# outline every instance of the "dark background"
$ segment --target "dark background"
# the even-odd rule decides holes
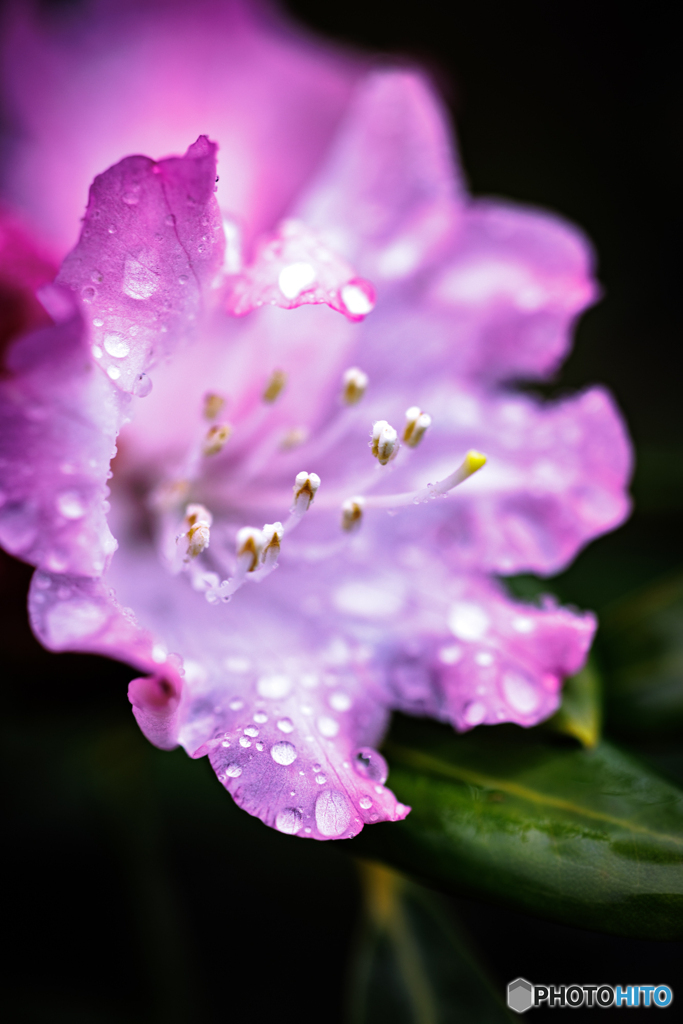
[[[130,669],[100,659],[72,655],[50,656],[35,643],[25,623],[24,600],[31,570],[2,556],[0,630],[5,720],[0,748],[8,781],[4,844],[5,947],[0,1005],[10,1021],[91,1022],[277,1020],[341,1021],[349,950],[357,925],[360,900],[351,844],[309,844],[278,835],[234,808],[204,762],[193,763],[180,751],[164,755],[145,743],[133,724],[125,694]],[[288,0],[287,9],[310,27],[346,43],[428,67],[452,110],[472,191],[503,196],[554,209],[580,224],[595,242],[605,297],[580,323],[574,352],[550,393],[600,381],[611,386],[631,426],[639,457],[635,483],[636,513],[624,528],[591,546],[553,586],[562,598],[602,612],[623,595],[683,566],[683,444],[680,258],[681,107],[680,46],[672,4],[547,3],[528,0],[465,3],[424,0],[409,6],[375,0],[346,0],[342,3]],[[589,934],[462,898],[456,908],[500,991],[518,973],[539,982],[679,983],[682,946]],[[646,752],[663,764],[668,751],[652,743]]]

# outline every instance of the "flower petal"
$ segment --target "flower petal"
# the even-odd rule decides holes
[[[369,282],[357,277],[351,266],[332,252],[300,221],[290,220],[283,223],[274,237],[264,240],[258,248],[254,261],[234,283],[228,301],[228,311],[240,317],[266,303],[290,310],[305,304],[326,304],[344,314],[352,321],[361,321],[374,308],[375,291]]]
[[[361,84],[322,171],[298,207],[298,215],[373,281],[377,278],[392,280],[408,276],[434,254],[452,233],[459,220],[462,189],[459,171],[454,163],[453,148],[441,106],[421,75],[393,71],[372,73]]]
[[[172,345],[185,335],[202,307],[202,292],[210,287],[223,262],[224,238],[214,190],[217,147],[202,135],[181,158],[173,157],[157,162],[142,156],[127,157],[94,180],[79,243],[65,261],[56,280],[78,294],[87,311],[95,355],[118,389],[139,394],[141,378],[153,359],[168,354]]]
[[[562,679],[577,672],[584,663],[598,623],[591,613],[578,614],[559,606],[549,597],[540,608],[510,600],[500,586],[477,575],[452,580],[447,618],[449,631],[399,646],[390,663],[389,676],[396,707],[409,713],[430,714],[450,721],[460,732],[481,724],[513,722],[528,728],[550,716],[559,706]]]
[[[53,306],[61,302],[65,321],[29,335],[12,345],[6,362],[11,375],[0,383],[0,492],[0,541],[7,551],[50,571],[100,575],[116,545],[106,520],[107,475],[110,460],[115,453],[115,439],[125,408],[108,378],[93,366],[81,318],[70,293],[50,286]]]
[[[365,62],[318,43],[264,5],[217,0],[196,0],[189,6],[183,2],[142,0],[129,4],[88,2],[74,12],[53,10],[43,18],[35,3],[8,4],[2,58],[5,97],[11,122],[18,125],[5,184],[18,206],[31,214],[33,221],[66,250],[71,246],[87,187],[95,175],[128,153],[178,153],[200,129],[223,143],[217,199],[224,209],[238,214],[248,240],[277,223],[320,160]]]

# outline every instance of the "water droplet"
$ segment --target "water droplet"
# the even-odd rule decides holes
[[[268,718],[267,713],[266,715],[263,711],[259,711],[254,714],[253,718],[255,722],[259,724],[263,724],[267,722]]]
[[[242,747],[247,748],[251,746],[251,740],[246,737],[247,736],[244,736],[240,737],[239,742]]]
[[[112,234],[116,233],[116,229],[115,225],[111,224],[113,225],[109,225],[108,229],[108,233]]]
[[[91,350],[94,357],[98,359],[101,359],[103,355],[103,351],[101,347],[97,345],[93,345]]]
[[[259,735],[259,730],[254,726],[246,726],[243,731],[245,735],[254,738]]]
[[[345,692],[337,691],[330,696],[329,701],[330,705],[335,711],[344,712],[350,709],[352,705],[351,699]]]
[[[256,748],[259,752],[263,751],[264,747],[264,746],[263,742],[259,741],[256,744]]]
[[[277,722],[277,726],[279,730],[287,734],[291,733],[294,729],[294,726],[292,722],[289,718],[282,718]]]
[[[272,746],[270,750],[271,756],[276,763],[285,766],[289,765],[294,762],[297,756],[296,748],[290,743],[286,741],[280,741]]]
[[[223,740],[221,745],[225,748],[230,747],[231,743],[230,739],[227,738]]]
[[[92,322],[95,327],[101,327],[104,325],[104,321],[101,318],[98,317],[94,318]]]
[[[119,368],[115,366],[111,366],[107,368],[107,373],[111,380],[115,380],[119,378],[121,374],[121,372]]]
[[[90,303],[94,298],[96,294],[96,290],[91,284],[82,288],[81,293],[82,298],[84,302]]]
[[[119,333],[109,333],[105,335],[103,344],[106,352],[116,358],[123,358],[129,354],[130,350],[130,346],[127,340]]]
[[[144,372],[136,375],[133,385],[133,394],[140,398],[148,396],[152,390],[153,384],[151,378]]]
[[[230,701],[228,706],[230,710],[234,711],[238,711],[244,707],[244,701],[238,698],[237,698]]]
[[[101,283],[103,280],[103,275],[101,271],[97,270],[93,270],[90,275],[90,279],[95,283]]]
[[[313,765],[313,771],[315,772],[319,772],[321,769],[321,764],[317,763]]]
[[[242,768],[235,763],[231,763],[226,767],[225,772],[226,776],[233,778],[239,777],[242,773]]]
[[[342,793],[332,790],[325,790],[317,796],[315,807],[315,816],[318,829],[322,835],[329,836],[339,835],[345,831],[351,819],[351,809],[348,802]]]
[[[294,835],[301,829],[303,820],[303,815],[297,808],[286,808],[278,812],[275,823],[278,830],[286,834]]]
[[[362,809],[366,810],[372,807],[372,801],[369,797],[365,796],[359,800],[359,804]]]
[[[369,747],[363,747],[355,750],[352,760],[355,771],[360,775],[370,781],[384,783],[388,776],[388,767],[387,763],[380,753]]]
[[[315,777],[315,779],[316,783],[321,784],[319,785],[325,784],[327,780],[325,775],[321,774]]]
[[[257,691],[261,697],[273,699],[277,699],[285,697],[290,692],[291,686],[291,680],[288,676],[282,675],[262,676],[257,683]]]
[[[187,283],[188,279],[188,276],[184,274],[181,274],[178,279],[179,283],[183,285]]]
[[[57,496],[56,503],[59,513],[67,519],[72,520],[76,520],[82,518],[85,514],[87,510],[80,495],[74,491],[64,491]]]
[[[122,195],[122,200],[126,205],[133,206],[138,204],[139,200],[139,195],[135,192],[130,191],[126,192]]]
[[[339,733],[339,723],[334,719],[328,716],[320,716],[317,721],[317,727],[320,733],[327,738],[333,738]]]
[[[175,216],[171,213],[166,215],[164,222],[167,226],[174,226],[176,222]]]

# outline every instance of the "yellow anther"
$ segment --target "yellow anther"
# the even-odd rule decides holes
[[[396,431],[386,420],[381,420],[374,423],[372,432],[370,445],[372,453],[384,467],[398,451],[398,436]]]
[[[303,444],[308,438],[309,432],[306,427],[296,427],[289,430],[283,437],[281,444],[282,450],[291,450]]]
[[[301,513],[307,510],[313,501],[317,491],[320,486],[321,480],[317,474],[304,471],[298,473],[295,479],[294,489],[294,505]]]
[[[467,476],[470,476],[485,465],[487,461],[487,456],[476,450],[469,450],[466,455],[463,464],[463,468],[465,469]]]
[[[233,427],[228,423],[214,424],[206,434],[203,445],[203,455],[208,456],[217,454],[221,452],[232,433]]]
[[[282,523],[277,522],[273,524],[265,524],[262,532],[264,544],[261,555],[262,562],[273,562],[277,561],[283,536],[283,528]]]
[[[203,415],[206,420],[211,421],[217,417],[225,405],[225,399],[217,393],[207,393],[204,397]]]
[[[342,506],[342,528],[348,532],[352,532],[356,530],[360,527],[362,519],[365,500],[361,497],[357,497],[346,500]]]
[[[280,369],[276,369],[269,379],[262,396],[264,402],[271,404],[275,402],[286,386],[287,380],[287,376],[285,372]]]
[[[189,504],[186,509],[184,523],[186,530],[184,535],[187,539],[187,557],[194,558],[208,548],[210,539],[210,527],[212,523],[212,515],[205,507],[199,504]]]
[[[422,412],[419,407],[415,406],[410,408],[406,411],[406,424],[403,435],[403,441],[410,447],[414,448],[420,443],[427,430],[431,425],[431,417],[426,413]]]
[[[345,404],[350,406],[355,405],[362,399],[368,387],[369,379],[367,375],[357,367],[353,367],[344,372],[342,380],[343,384],[342,395],[342,400]]]
[[[265,539],[263,535],[263,531],[250,527],[244,527],[239,530],[236,537],[237,556],[240,559],[244,558],[247,563],[246,568],[246,572],[253,572],[258,568],[260,561]]]

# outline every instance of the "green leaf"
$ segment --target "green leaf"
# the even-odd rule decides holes
[[[630,733],[649,731],[671,733],[683,730],[683,575],[677,575],[641,589],[612,606],[602,615],[599,636],[600,650],[605,670],[606,712],[610,726],[619,731]]]
[[[593,749],[583,749],[539,729],[526,731],[514,726],[480,728],[462,737],[435,722],[397,717],[385,750],[391,766],[390,784],[400,799],[414,808],[404,822],[372,826],[353,841],[354,853],[379,859],[446,891],[504,902],[520,909],[574,925],[634,936],[664,938],[683,937],[683,792],[604,740]]]
[[[561,706],[557,713],[545,723],[547,727],[575,738],[584,746],[590,748],[594,748],[600,739],[602,722],[601,681],[594,662],[590,659],[583,670],[576,675],[567,679],[564,685]]]
[[[349,1024],[474,1024],[510,1024],[511,1018],[500,997],[472,954],[469,941],[461,931],[443,898],[378,863],[360,861],[359,865],[364,889],[364,919],[351,974]]]

